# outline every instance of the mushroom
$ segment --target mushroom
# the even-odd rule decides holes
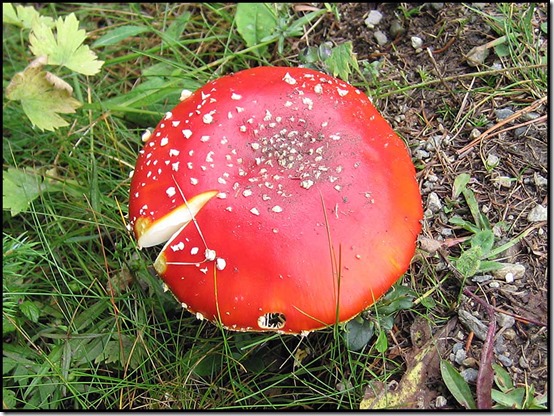
[[[216,321],[228,329],[246,331],[275,331],[294,334],[304,333],[349,320],[371,305],[392,286],[407,269],[414,254],[417,234],[421,231],[422,203],[413,165],[405,145],[362,92],[347,83],[320,72],[304,68],[258,67],[219,78],[190,94],[161,120],[140,152],[131,183],[129,212],[130,224],[141,248],[166,242],[154,264],[155,269],[183,306],[198,317]]]

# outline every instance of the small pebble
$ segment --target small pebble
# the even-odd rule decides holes
[[[527,134],[530,130],[528,126],[523,126],[525,127],[519,127],[514,130],[514,135],[519,138]]]
[[[499,176],[493,179],[496,185],[500,186],[498,187],[510,188],[512,184],[512,178],[511,178],[507,176]]]
[[[521,356],[519,359],[519,366],[524,369],[528,369],[529,368],[529,364],[525,358],[526,357]]]
[[[364,20],[364,22],[368,28],[372,29],[377,25],[379,24],[383,17],[383,16],[379,11],[375,10],[371,10],[369,13],[368,17]]]
[[[429,158],[430,154],[426,151],[422,149],[418,149],[413,152],[414,159],[423,160]]]
[[[548,212],[547,208],[539,204],[537,204],[529,213],[526,219],[530,222],[537,222],[546,221],[548,218]]]
[[[492,229],[493,233],[495,237],[500,238],[503,236],[503,229],[501,225],[497,224],[495,224]]]
[[[508,357],[504,356],[506,355],[497,355],[497,359],[505,366],[507,367],[511,367],[513,363],[513,360]]]
[[[509,355],[509,352],[507,352],[506,342],[504,337],[502,334],[498,334],[495,340],[494,347],[494,352],[497,354],[504,354],[505,356]]]
[[[502,313],[497,313],[496,316],[497,321],[498,325],[502,328],[506,328],[507,329],[513,327],[515,324],[515,318],[509,315]]]
[[[390,35],[394,38],[404,33],[406,29],[402,26],[402,24],[398,19],[394,19],[391,23],[389,31]]]
[[[497,155],[491,153],[487,156],[487,160],[486,163],[488,168],[493,168],[499,165],[500,159]]]
[[[455,361],[456,363],[461,365],[466,358],[467,358],[466,353],[467,352],[463,349],[459,349],[461,350],[456,351],[455,356]]]
[[[500,284],[496,281],[491,281],[493,282],[489,283],[489,287],[492,288],[499,288],[500,286]]]
[[[460,372],[460,374],[464,379],[466,382],[471,383],[476,381],[477,380],[478,372],[476,369],[472,368],[466,368]]]
[[[435,213],[439,212],[442,208],[442,204],[439,197],[435,192],[431,192],[428,196],[427,205],[428,209]]]
[[[383,46],[387,44],[388,40],[388,39],[385,33],[379,30],[378,30],[374,32],[374,37],[379,45],[379,46]]]
[[[503,335],[507,341],[513,341],[516,337],[516,333],[514,329],[513,328],[509,328],[504,331]]]
[[[462,365],[466,367],[477,367],[478,363],[478,362],[475,358],[471,357],[467,357],[467,358],[463,360]]]
[[[460,321],[470,332],[474,332],[475,336],[482,341],[485,341],[488,328],[484,323],[470,313],[462,309],[458,309],[458,316]]]
[[[481,133],[479,129],[475,128],[470,132],[470,139],[475,139],[481,135]]]
[[[464,343],[460,342],[456,342],[453,346],[452,348],[452,352],[455,354],[459,351],[464,349]],[[462,340],[463,338],[463,333],[462,335]]]
[[[507,118],[514,114],[514,112],[511,108],[507,107],[506,108],[496,109],[495,112],[497,119],[502,120]]]
[[[523,277],[525,273],[526,269],[524,265],[520,264],[506,263],[501,263],[502,266],[498,269],[491,272],[496,279],[506,280],[507,274],[511,273],[514,279],[519,279]]]
[[[537,187],[546,187],[548,184],[548,180],[536,172],[535,172],[533,176],[533,178],[534,182]]]
[[[537,119],[540,115],[539,113],[535,112],[530,112],[522,115],[522,120],[524,121],[528,121]]]
[[[435,405],[437,408],[441,408],[446,406],[447,404],[447,400],[444,396],[440,396],[440,395],[436,397],[435,401]]]
[[[477,275],[473,277],[472,276],[472,281],[476,283],[483,283],[491,280],[493,276],[488,274],[486,275]]]
[[[423,44],[423,40],[419,37],[415,36],[412,36],[411,39],[411,44],[413,48],[417,50],[421,48]]]

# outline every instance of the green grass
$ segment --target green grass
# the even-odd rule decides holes
[[[60,75],[74,88],[74,96],[85,104],[75,115],[65,116],[71,125],[49,133],[33,129],[17,102],[4,101],[3,168],[30,169],[51,187],[32,201],[26,211],[14,216],[4,210],[3,315],[3,409],[357,409],[370,381],[388,382],[401,376],[404,367],[401,357],[390,358],[371,343],[358,353],[345,347],[343,327],[328,328],[303,338],[268,334],[230,332],[190,315],[166,292],[152,267],[157,248],[139,251],[125,225],[131,171],[141,145],[143,129],[156,125],[162,114],[176,104],[182,88],[194,89],[217,76],[259,65],[299,65],[298,37],[286,37],[281,54],[274,39],[248,48],[237,31],[234,4],[49,4],[40,13],[55,18],[74,12],[91,39],[89,45],[113,28],[130,25],[143,27],[141,34],[93,49],[105,63],[99,75],[86,77],[61,71]],[[413,290],[417,300],[404,316],[424,315],[433,325],[441,325],[452,311],[455,295],[447,292],[449,276],[439,275],[425,259],[410,269],[402,282]],[[16,72],[23,70],[31,59],[27,41],[28,31],[5,24],[3,56],[3,90]],[[523,26],[507,26],[509,21],[492,19],[499,31],[523,35],[524,43],[509,43],[509,66],[520,68],[542,62],[536,53],[529,62],[520,48],[533,47],[533,34]],[[378,99],[440,84],[428,71],[424,81],[416,85],[394,79],[373,92]],[[546,83],[543,69],[533,68],[517,72],[525,77],[508,91],[527,87],[537,99]],[[368,87],[367,74],[355,73],[350,80],[365,91]],[[291,25],[300,15],[284,9],[282,17]],[[335,5],[327,5],[326,18],[337,19]],[[318,29],[317,18],[302,27],[305,32]],[[514,8],[501,9],[502,16],[513,16]],[[544,83],[529,88],[528,81]],[[482,71],[492,76],[503,71]]]

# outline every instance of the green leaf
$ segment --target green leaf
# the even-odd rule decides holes
[[[190,20],[191,16],[191,12],[185,12],[176,18],[165,31],[162,36],[164,42],[170,45],[177,43],[181,37],[184,31],[187,24]]]
[[[40,312],[41,312],[39,308],[34,302],[28,300],[23,302],[19,305],[19,308],[25,317],[26,317],[31,321],[35,323],[38,322],[39,316],[40,318]]]
[[[510,55],[510,49],[508,45],[506,44],[499,44],[501,45],[496,45],[494,48],[495,54],[499,57],[505,57]]]
[[[486,230],[488,229],[477,232],[471,239],[471,247],[480,247],[482,250],[482,254],[485,255],[490,252],[494,244],[495,239],[492,230]]]
[[[441,360],[440,367],[441,375],[444,382],[450,392],[458,402],[467,409],[475,409],[476,405],[468,384],[452,365],[451,363],[445,360]]]
[[[449,219],[449,223],[453,224],[454,225],[460,226],[468,231],[472,232],[473,233],[477,233],[481,230],[478,228],[472,223],[468,221],[457,215],[455,215]]]
[[[149,28],[142,26],[124,25],[109,31],[104,35],[95,41],[92,45],[92,47],[103,47],[113,45],[118,43],[127,38],[149,31]]]
[[[381,330],[376,341],[375,346],[376,350],[380,353],[384,353],[387,349],[388,347],[388,343],[385,331]]]
[[[222,366],[222,359],[220,355],[210,354],[203,358],[193,366],[192,370],[197,376],[204,377],[213,376],[213,374],[217,374],[220,370]]]
[[[504,392],[514,387],[512,379],[508,372],[502,367],[494,362],[492,365],[494,372],[494,380],[499,389]]]
[[[359,68],[356,56],[353,52],[353,45],[350,41],[333,48],[331,52],[331,56],[324,61],[330,71],[335,77],[338,76],[345,81],[348,81],[349,76],[352,72],[352,69],[359,71]]]
[[[7,388],[3,388],[3,406],[4,410],[15,409],[16,404],[17,402],[16,395],[14,391]]]
[[[359,351],[363,349],[365,345],[369,342],[373,335],[374,324],[366,320],[362,319],[355,318],[347,322],[345,328],[345,341],[347,346],[349,350],[354,351]]]
[[[252,47],[261,43],[261,40],[274,34],[275,29],[277,25],[277,17],[275,12],[268,3],[238,3],[235,18],[237,29],[248,47]],[[258,51],[263,54],[266,47]]]
[[[11,211],[13,217],[21,212],[26,211],[30,203],[38,197],[41,193],[45,191],[46,187],[41,178],[29,171],[25,170],[21,170],[14,168],[8,168],[8,170],[3,172],[3,209]]]
[[[94,362],[97,364],[105,363],[104,364],[116,363],[120,363],[121,359],[120,352],[120,342],[117,340],[111,340],[106,343],[101,355],[100,353],[95,359]]]
[[[455,266],[458,271],[465,277],[471,277],[475,275],[480,268],[482,255],[483,255],[481,247],[477,246],[469,249],[463,252],[460,256],[455,262]]]
[[[470,180],[470,175],[466,173],[462,173],[455,178],[453,186],[453,198],[456,199],[466,187]]]
[[[474,193],[471,189],[467,188],[463,188],[462,192],[472,215],[476,226],[480,229],[484,229],[485,225],[482,221],[482,216],[479,210],[478,203]]]
[[[42,130],[47,130],[52,131],[60,127],[69,125],[59,114],[65,114],[74,113],[76,109],[81,106],[81,103],[72,97],[72,88],[64,81],[52,74],[44,71],[39,67],[40,63],[38,60],[31,64],[23,71],[16,74],[6,89],[6,97],[11,100],[16,100],[21,101],[22,107],[25,113],[33,125]]]
[[[47,56],[47,64],[54,65],[62,65],[76,72],[86,75],[93,75],[99,72],[104,62],[98,61],[95,53],[90,50],[88,46],[82,44],[86,37],[85,31],[78,28],[79,23],[73,12],[64,19],[60,17],[56,22],[56,36],[50,27],[40,22],[34,22],[29,38],[31,51],[36,57]]]
[[[495,389],[491,389],[491,394],[492,400],[496,402],[500,407],[510,409],[522,409],[525,395],[525,388],[521,387],[519,388],[513,389],[506,392],[501,392]],[[494,407],[497,408],[497,406]]]
[[[40,22],[48,27],[52,27],[54,24],[52,17],[41,16],[36,9],[30,6],[23,6],[19,5],[14,8],[12,3],[3,3],[3,22],[21,27],[25,29],[30,29],[35,21]]]
[[[479,268],[479,272],[483,273],[492,272],[492,271],[501,269],[503,267],[502,263],[501,263],[494,261],[485,261],[481,260]]]

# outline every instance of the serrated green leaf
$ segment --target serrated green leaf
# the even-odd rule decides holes
[[[39,21],[40,22],[48,27],[52,27],[55,23],[51,17],[42,16],[32,6],[23,6],[19,5],[14,8],[12,3],[3,3],[3,22],[6,23],[15,25],[26,29],[30,29],[35,21]]]
[[[25,113],[32,123],[40,129],[52,131],[69,124],[58,114],[67,114],[74,113],[77,108],[82,104],[71,96],[72,90],[70,86],[66,83],[52,74],[44,71],[39,67],[30,65],[23,71],[16,74],[6,89],[6,97],[11,100],[20,100]]]
[[[467,409],[475,409],[476,405],[468,384],[452,365],[451,363],[445,360],[441,360],[440,365],[441,376],[448,389],[457,401]]]
[[[92,47],[103,47],[112,45],[118,43],[127,38],[149,31],[149,28],[144,26],[124,25],[109,31],[104,35],[95,41],[92,45]]]
[[[268,3],[238,3],[235,18],[237,30],[244,40],[247,46],[250,47],[260,44],[261,40],[274,34],[277,23],[277,17],[275,12]],[[260,54],[264,52],[266,48],[258,50]]]
[[[40,312],[41,312],[39,308],[34,302],[30,301],[26,300],[28,301],[23,301],[19,306],[19,308],[25,317],[31,321],[35,323],[39,321],[38,320],[40,316]]]
[[[85,31],[78,28],[79,23],[73,12],[64,19],[60,18],[55,22],[56,34],[46,25],[40,22],[36,22],[32,25],[32,29],[29,38],[31,51],[36,57],[47,56],[47,64],[54,65],[62,65],[76,72],[86,75],[93,75],[99,72],[104,62],[98,61],[95,53],[90,50],[88,46],[83,45],[86,35]]]
[[[102,353],[97,356],[94,361],[97,365],[102,363],[106,364],[115,363],[119,363],[121,359],[120,354],[120,345],[119,341],[115,340],[111,340],[106,343]]]
[[[490,252],[494,244],[495,238],[492,230],[485,229],[480,231],[474,235],[471,239],[471,247],[475,247],[479,246],[482,250],[482,254],[485,255]]]
[[[482,255],[483,255],[481,247],[477,246],[469,249],[463,252],[460,256],[455,262],[455,266],[458,271],[465,277],[471,277],[475,275],[480,268]]]
[[[325,63],[330,71],[335,77],[337,76],[345,81],[347,81],[353,69],[359,70],[357,59],[353,51],[353,45],[350,41],[337,46],[332,49],[330,57],[325,60]]]
[[[3,172],[3,209],[11,211],[13,217],[21,212],[26,211],[30,203],[38,197],[46,188],[40,177],[30,172],[13,168],[8,168],[8,170]]]

